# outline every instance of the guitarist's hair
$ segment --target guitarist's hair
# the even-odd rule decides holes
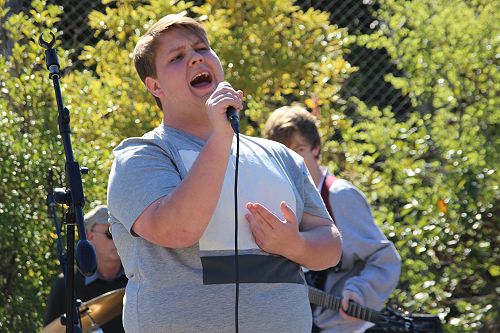
[[[304,108],[298,105],[294,105],[290,106],[284,106],[277,109],[273,112],[266,122],[264,130],[264,137],[268,139],[276,141],[289,146],[291,139],[294,134],[299,134],[306,139],[313,149],[321,146],[321,140],[317,126],[317,119],[309,112]],[[320,149],[318,149],[318,155],[314,158],[319,159]]]

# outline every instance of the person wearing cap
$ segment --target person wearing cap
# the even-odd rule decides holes
[[[108,292],[125,287],[127,283],[127,279],[124,273],[120,258],[118,254],[109,229],[108,216],[108,210],[106,206],[100,204],[85,215],[85,226],[88,240],[92,243],[95,249],[98,266],[96,273],[88,277],[83,276],[77,269],[75,273],[75,282],[74,287],[75,293],[75,297],[85,302],[93,299]],[[44,326],[48,325],[66,312],[65,297],[65,283],[63,274],[60,274],[54,283],[48,300],[44,318]],[[124,332],[121,316],[117,316],[101,327],[104,332]],[[117,305],[121,308],[121,304]]]

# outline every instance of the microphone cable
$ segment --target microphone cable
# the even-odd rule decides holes
[[[239,118],[238,114],[236,110],[233,106],[229,106],[226,111],[226,116],[233,130],[236,135],[236,149],[235,164],[234,187],[234,221],[235,225],[234,232],[234,250],[235,262],[234,260],[235,268],[235,332],[238,333],[239,331],[238,311],[239,307],[239,265],[238,242],[238,179],[239,157],[240,129]],[[232,88],[231,84],[225,81],[220,84],[227,87]]]
[[[236,149],[235,164],[234,187],[234,211],[235,215],[234,218],[235,224],[234,233],[235,231],[234,238],[235,274],[235,332],[238,333],[239,331],[238,311],[239,307],[239,265],[238,242],[238,180],[239,158],[239,144],[240,142],[239,131],[235,133],[236,135]]]

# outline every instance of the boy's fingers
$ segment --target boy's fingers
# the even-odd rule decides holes
[[[294,212],[286,203],[285,201],[282,201],[280,205],[281,210],[284,216],[286,221],[289,223],[297,224],[297,220]]]
[[[273,229],[273,221],[278,218],[263,206],[257,203],[254,203],[250,205],[247,205],[247,207],[250,211],[251,212],[256,215],[261,223],[265,224],[269,227]]]

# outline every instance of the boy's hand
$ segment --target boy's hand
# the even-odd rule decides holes
[[[283,201],[280,206],[282,212],[286,220],[283,221],[261,204],[257,203],[247,203],[247,208],[250,213],[246,214],[246,218],[250,225],[251,230],[257,245],[263,250],[269,253],[281,255],[290,259],[290,250],[299,245],[302,240],[299,231],[299,227],[296,216],[289,206]]]
[[[209,119],[212,125],[214,132],[230,132],[232,137],[233,131],[226,115],[227,108],[231,106],[235,108],[238,112],[242,110],[243,106],[242,98],[244,93],[240,90],[237,91],[227,84],[221,82],[212,94],[207,100],[205,104]]]
[[[362,320],[348,315],[345,311],[347,311],[349,305],[349,301],[351,300],[361,305],[364,305],[364,302],[361,296],[354,292],[346,289],[342,293],[342,306],[340,310],[339,311],[340,315],[345,319],[351,321],[360,321]]]

